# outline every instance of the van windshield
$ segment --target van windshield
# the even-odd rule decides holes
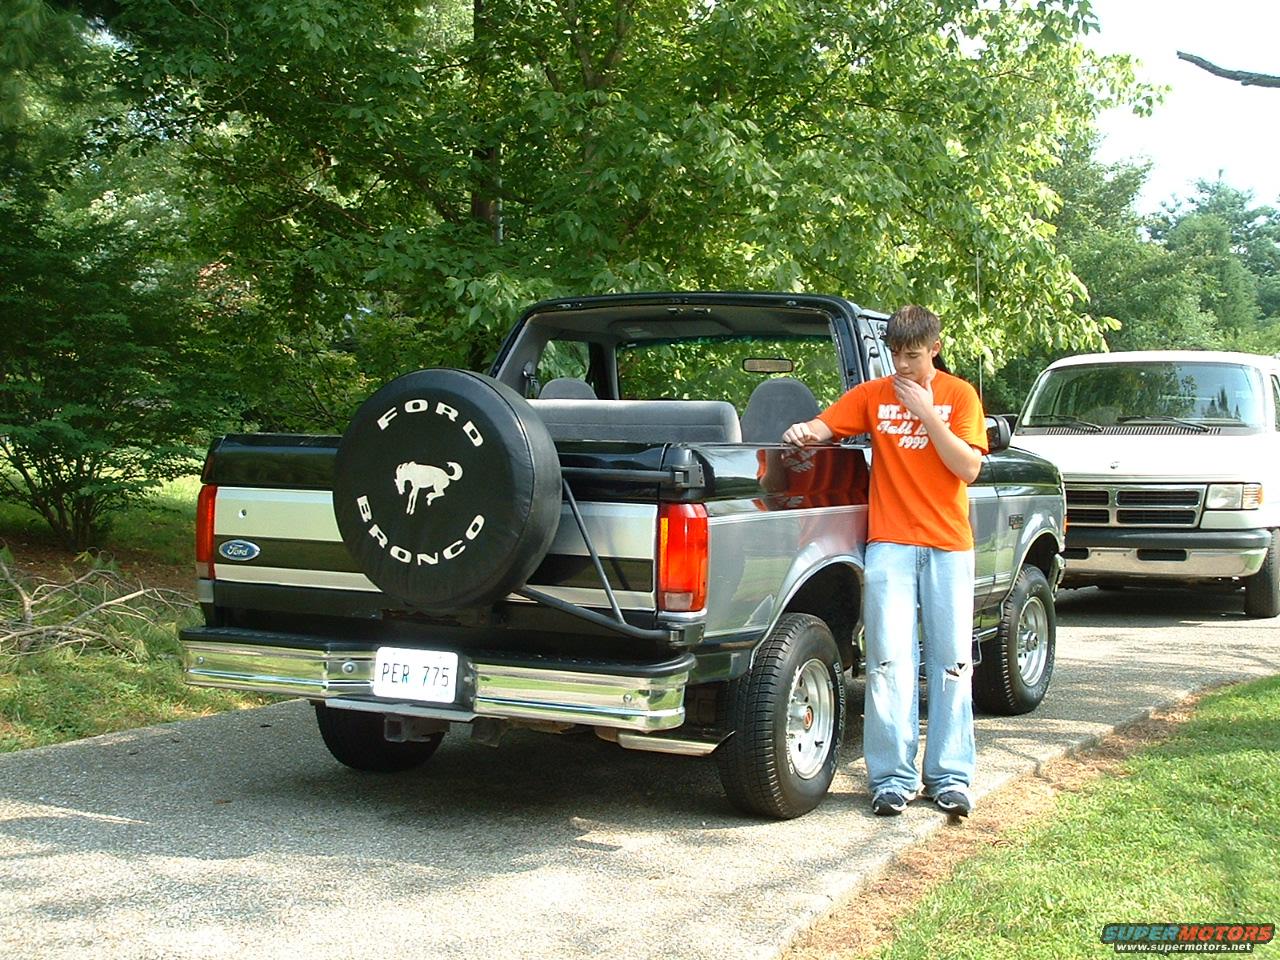
[[[1263,424],[1263,393],[1257,371],[1247,366],[1226,363],[1154,361],[1072,365],[1049,371],[1035,388],[1020,421],[1026,427],[1074,427],[1090,433],[1106,427],[1182,422],[1191,427],[1241,427],[1259,429]]]

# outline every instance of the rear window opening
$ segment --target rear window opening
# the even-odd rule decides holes
[[[618,382],[621,399],[692,399],[729,401],[741,414],[755,388],[771,376],[785,376],[804,382],[822,407],[832,404],[844,391],[838,351],[830,335],[771,339],[755,337],[708,337],[678,340],[649,340],[619,344],[617,351]]]

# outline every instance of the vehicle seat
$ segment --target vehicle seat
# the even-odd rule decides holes
[[[553,399],[594,400],[598,399],[594,390],[586,381],[576,378],[562,377],[549,380],[541,389],[539,393],[539,399]]]
[[[755,388],[749,398],[741,419],[742,442],[759,444],[780,443],[784,431],[794,423],[813,419],[821,410],[811,390],[801,381],[788,377],[778,377],[763,381]]]
[[[539,398],[528,402],[539,415],[555,441],[677,442],[736,443],[742,440],[736,409],[726,401],[659,400],[572,400]]]

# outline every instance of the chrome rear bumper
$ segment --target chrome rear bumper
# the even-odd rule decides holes
[[[300,648],[292,637],[288,646],[268,642],[230,639],[231,630],[194,629],[181,632],[185,679],[190,685],[244,690],[334,702],[335,706],[464,721],[485,717],[583,724],[644,732],[671,730],[685,722],[684,691],[696,660],[688,654],[657,664],[588,662],[506,663],[466,657],[459,697],[453,705],[412,703],[373,696],[372,677],[376,650],[330,650],[321,645]]]

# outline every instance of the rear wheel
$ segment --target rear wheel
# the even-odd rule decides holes
[[[316,702],[315,707],[318,726],[325,744],[335,759],[349,767],[360,771],[389,773],[406,771],[425,763],[437,749],[443,737],[443,732],[435,734],[423,741],[391,742],[384,738],[384,714],[331,708]]]
[[[1245,579],[1245,603],[1244,607],[1246,615],[1253,618],[1271,618],[1280,615],[1280,531],[1271,531],[1271,543],[1262,567],[1257,573]]]
[[[982,662],[975,668],[973,690],[974,702],[979,708],[991,713],[1006,715],[1024,714],[1035,709],[1043,699],[1049,686],[1054,664],[1056,640],[1056,616],[1052,592],[1042,570],[1028,566],[1021,569],[1004,604],[996,638],[984,645]]]
[[[730,802],[743,811],[783,819],[795,818],[813,809],[824,799],[834,775],[845,710],[843,671],[837,646],[827,625],[817,617],[804,614],[786,614],[757,651],[751,672],[730,683],[723,697],[724,720],[734,732],[715,754],[722,784]]]

